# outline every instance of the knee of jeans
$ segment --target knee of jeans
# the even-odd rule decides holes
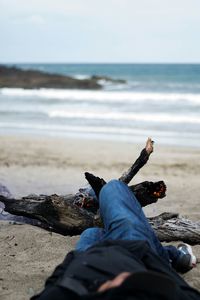
[[[116,185],[117,184],[118,185],[122,183],[122,182],[117,179],[113,179],[111,180],[106,184],[111,185]]]
[[[114,179],[110,180],[106,185],[104,185],[101,191],[102,192],[104,190],[110,190],[110,188],[113,189],[115,189],[115,187],[121,185],[119,184],[124,184],[122,182],[116,179]]]

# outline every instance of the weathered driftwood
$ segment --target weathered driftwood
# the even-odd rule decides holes
[[[32,195],[18,199],[11,199],[0,195],[0,199],[5,205],[5,211],[15,215],[23,216],[42,221],[37,225],[51,231],[59,233],[63,235],[77,235],[87,228],[95,226],[102,226],[100,218],[93,213],[85,209],[78,207],[75,203],[75,195],[60,196],[56,195],[47,196],[45,195]],[[156,232],[160,241],[166,241],[166,242],[182,240],[191,244],[200,244],[200,222],[195,223],[178,216],[178,214],[164,213],[160,215],[149,219],[150,223]],[[118,179],[128,184],[139,170],[148,160],[150,153],[148,154],[144,148],[139,157],[131,167]]]
[[[79,207],[73,204],[74,200],[74,195],[61,196],[55,195],[50,196],[40,195],[42,196],[32,195],[28,196],[21,199],[10,199],[0,195],[0,199],[5,205],[5,211],[15,215],[25,216],[31,218],[36,219],[41,221],[43,225],[42,227],[51,231],[57,232],[64,235],[74,235],[79,234],[86,228],[94,226],[94,215],[86,210]]]
[[[95,215],[85,209],[83,209],[74,204],[75,202],[75,195],[60,196],[54,195],[49,196],[41,195],[39,196],[35,195],[24,197],[18,200],[14,199],[6,198],[4,192],[4,196],[0,194],[0,199],[5,205],[5,211],[6,211],[14,215],[29,217],[29,218],[36,219],[41,221],[41,223],[35,223],[35,224],[44,228],[50,230],[66,235],[72,235],[81,233],[85,228],[91,227],[95,225],[99,225],[100,221],[95,218]],[[135,175],[147,162],[152,151],[147,153],[146,149],[143,149],[136,161],[132,165],[119,179],[127,184],[128,184]],[[147,141],[146,147],[152,142],[149,138]],[[90,196],[86,194],[85,197]]]
[[[43,227],[48,230],[59,233],[63,235],[76,235],[81,233],[85,228],[96,226],[101,226],[101,220],[94,214],[73,204],[74,200],[74,195],[69,195],[64,197],[56,195],[46,196],[34,196],[25,197],[21,199],[10,199],[0,196],[0,201],[4,202],[5,206],[5,210],[13,214],[26,216],[32,218],[42,221]],[[164,241],[168,242],[181,240],[191,244],[200,244],[200,222],[194,222],[178,216],[178,214],[168,213],[164,213],[160,215],[149,219],[150,223],[156,232],[160,241]]]
[[[200,222],[193,222],[183,217],[179,217],[179,214],[175,213],[167,213],[165,212],[155,217],[151,218],[148,219],[150,224],[151,224],[157,235],[160,241],[170,242],[173,241],[182,241],[188,243],[192,245],[196,244],[200,244]]]

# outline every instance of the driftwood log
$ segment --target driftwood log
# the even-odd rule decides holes
[[[41,226],[47,230],[59,233],[63,235],[77,235],[87,228],[95,226],[102,226],[100,218],[96,215],[84,209],[80,208],[73,204],[74,199],[74,195],[60,196],[56,195],[46,196],[30,196],[19,199],[10,199],[0,196],[0,200],[5,204],[5,210],[13,214],[30,217],[41,221]],[[200,222],[193,222],[182,217],[175,213],[163,213],[164,214],[148,219],[157,234],[160,241],[170,242],[173,241],[181,241],[193,244],[200,244]]]
[[[75,195],[72,194],[64,196],[59,196],[55,194],[50,196],[42,195],[38,196],[36,195],[32,195],[18,199],[11,199],[4,196],[0,196],[0,201],[5,204],[5,211],[15,215],[24,216],[41,221],[37,225],[47,230],[59,233],[63,235],[77,235],[87,228],[97,226],[102,226],[100,217],[94,213],[85,209],[75,205]],[[195,223],[180,216],[176,213],[163,213],[161,215],[148,219],[157,234],[158,238],[162,241],[168,242],[175,241],[181,241],[193,244],[200,244],[200,222]],[[145,153],[144,148],[139,157],[131,167],[118,179],[128,184],[139,170],[147,161],[150,154]]]

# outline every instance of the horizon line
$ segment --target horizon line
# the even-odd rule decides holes
[[[128,64],[126,65],[131,64],[158,64],[159,65],[163,64],[167,64],[171,65],[174,64],[200,64],[200,60],[199,62],[58,62],[54,61],[52,62],[41,62],[43,61],[33,62],[27,61],[25,62],[20,61],[16,62],[0,62],[0,65],[9,64],[125,64],[123,65]]]

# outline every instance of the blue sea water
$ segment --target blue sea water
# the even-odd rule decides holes
[[[200,147],[200,64],[194,64],[19,64],[15,66],[25,69],[34,69],[52,73],[68,75],[81,79],[87,78],[93,75],[106,76],[116,79],[124,79],[127,83],[113,83],[102,80],[103,89],[98,91],[90,90],[41,89],[35,90],[14,89],[6,88],[0,89],[0,134],[27,134],[98,139],[125,141],[136,143],[145,140],[147,136],[151,136],[157,142],[161,144],[195,146]]]

